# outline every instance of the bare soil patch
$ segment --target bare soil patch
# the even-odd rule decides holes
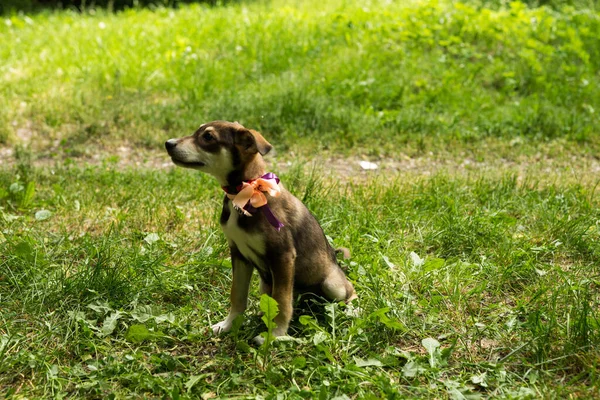
[[[548,154],[521,155],[510,159],[496,156],[490,152],[490,157],[468,154],[435,154],[431,152],[417,156],[400,153],[393,157],[344,156],[324,153],[313,156],[300,155],[290,152],[267,156],[267,162],[275,171],[284,172],[299,165],[309,169],[313,169],[327,179],[351,181],[355,183],[362,183],[376,179],[383,182],[401,177],[411,178],[424,177],[440,174],[455,176],[481,176],[498,177],[513,173],[520,182],[529,178],[548,183],[578,183],[586,185],[595,184],[600,181],[600,160],[590,155],[582,154],[573,154],[554,157]],[[32,153],[32,164],[36,167],[53,167],[69,164],[80,167],[104,165],[113,168],[166,169],[175,168],[165,151],[142,149],[126,144],[122,144],[114,149],[90,149],[89,153],[72,156],[59,152]],[[16,163],[14,147],[0,147],[0,167],[12,167]]]

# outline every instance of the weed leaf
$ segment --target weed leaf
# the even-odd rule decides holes
[[[112,311],[112,309],[108,304],[108,303],[98,301],[97,303],[88,304],[87,307],[99,313],[104,314],[109,313],[107,312]]]
[[[39,221],[43,221],[46,220],[51,217],[52,213],[50,211],[46,210],[40,210],[35,213],[35,219]]]
[[[11,184],[9,188],[10,193],[15,194],[20,192],[24,190],[24,188],[22,184],[18,182],[15,182]]]
[[[301,315],[299,318],[299,322],[303,325],[311,328],[315,330],[321,330],[321,329],[318,324],[313,317],[312,317],[308,315]]]
[[[399,321],[391,318],[386,315],[390,311],[390,307],[384,307],[377,310],[371,314],[371,318],[373,318],[384,324],[388,328],[396,330],[404,331],[408,330],[406,326]]]
[[[343,394],[342,395],[336,396],[330,399],[333,400],[350,400],[350,399],[347,395]]]
[[[144,323],[153,318],[152,310],[151,306],[145,305],[141,306],[139,306],[135,308],[135,310],[131,312],[131,317],[135,320],[139,322]]]
[[[276,301],[272,298],[266,294],[263,294],[260,299],[260,309],[263,313],[262,320],[265,324],[267,328],[269,333],[277,326],[273,321],[279,312],[278,305]]]
[[[424,371],[424,368],[419,365],[418,362],[414,361],[410,361],[406,363],[402,369],[403,376],[409,378],[411,378],[417,376],[420,372]]]
[[[31,204],[35,195],[35,186],[34,182],[28,182],[26,188],[25,187],[25,192],[22,196],[20,202],[20,208],[24,209],[29,207]],[[37,215],[36,218],[37,220]]]
[[[161,323],[166,321],[172,324],[175,322],[175,317],[173,313],[169,313],[165,314],[162,314],[154,317],[156,323]]]
[[[429,271],[436,270],[442,268],[445,264],[445,259],[439,258],[428,258],[426,262],[423,265],[425,271]]]
[[[318,345],[328,339],[328,334],[322,331],[318,331],[320,332],[316,332],[313,337],[313,343],[315,346]]]
[[[382,258],[386,264],[390,269],[392,269],[396,268],[396,265],[389,260],[388,256],[384,255],[382,255]]]
[[[307,361],[305,357],[301,356],[297,357],[296,357],[292,360],[292,364],[297,368],[302,369],[306,367]]]
[[[149,233],[144,239],[145,242],[149,244],[147,245],[151,245],[160,240],[160,238],[158,234],[154,233]]]
[[[122,313],[119,311],[114,311],[104,322],[101,330],[101,334],[104,338],[105,337],[113,333],[113,332],[116,328],[118,319],[122,318]]]
[[[466,398],[458,389],[454,388],[453,388],[448,391],[451,399],[456,400],[467,400],[467,396]]]
[[[33,261],[35,257],[34,254],[34,250],[31,245],[27,242],[26,241],[22,241],[16,245],[14,251],[17,256],[22,259],[31,262]]]
[[[202,374],[200,375],[194,375],[189,378],[186,382],[185,387],[188,393],[189,393],[194,386],[202,379],[206,378],[210,374]]]
[[[430,338],[426,338],[422,340],[422,344],[423,346],[427,351],[430,357],[430,366],[435,367],[437,363],[437,350],[440,346],[440,344],[436,339]]]
[[[487,387],[486,379],[487,373],[485,372],[482,373],[477,375],[473,375],[471,378],[471,382],[475,384],[483,387]]]
[[[378,366],[380,367],[383,366],[382,362],[374,358],[370,358],[366,360],[361,359],[357,357],[354,357],[355,364],[359,367]]]
[[[129,327],[125,335],[126,340],[133,343],[141,343],[151,338],[153,334],[147,329],[145,325],[139,324],[134,324]]]
[[[413,266],[415,267],[419,267],[423,265],[425,261],[424,259],[419,257],[415,252],[411,252],[409,255],[411,261]]]

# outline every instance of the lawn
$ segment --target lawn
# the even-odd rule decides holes
[[[251,2],[211,7],[196,4],[175,9],[135,9],[112,14],[99,10],[79,14],[67,11],[2,16],[0,27],[0,375],[0,398],[213,398],[236,397],[295,398],[590,398],[600,396],[600,202],[599,198],[600,14],[593,9],[565,6],[530,8],[518,2],[508,4],[438,1],[397,2]],[[257,287],[253,286],[249,311],[230,334],[215,338],[208,328],[227,314],[231,267],[226,242],[218,224],[222,191],[211,177],[171,166],[161,146],[167,138],[182,136],[211,119],[237,120],[261,131],[277,150],[266,158],[285,186],[309,206],[333,244],[351,249],[352,258],[341,261],[360,298],[350,306],[309,299],[297,303],[289,339],[256,348],[249,340],[263,330]],[[364,171],[357,161],[376,162],[378,170]]]

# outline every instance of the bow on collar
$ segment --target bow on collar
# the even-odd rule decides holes
[[[278,197],[281,193],[281,189],[278,185],[280,181],[278,177],[272,173],[268,173],[254,180],[245,181],[236,188],[238,192],[234,194],[229,192],[225,186],[223,188],[227,196],[232,202],[235,208],[241,211],[245,216],[250,216],[260,208],[270,224],[279,231],[284,225],[275,217],[267,203],[266,193],[273,197]]]

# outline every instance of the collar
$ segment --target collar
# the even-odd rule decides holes
[[[281,194],[281,190],[279,186],[280,179],[273,173],[269,172],[256,179],[244,181],[239,185],[235,186],[223,186],[222,188],[225,192],[227,197],[231,200],[235,208],[243,214],[247,216],[252,216],[259,208],[267,219],[270,224],[279,231],[284,225],[275,217],[267,203],[268,201],[265,193],[273,197],[277,197]]]
[[[244,188],[245,184],[251,184],[256,181],[260,179],[273,180],[279,185],[280,179],[274,173],[268,172],[258,178],[242,181],[239,185],[235,186],[234,185],[222,186],[221,187],[226,194],[231,195],[236,195]]]

